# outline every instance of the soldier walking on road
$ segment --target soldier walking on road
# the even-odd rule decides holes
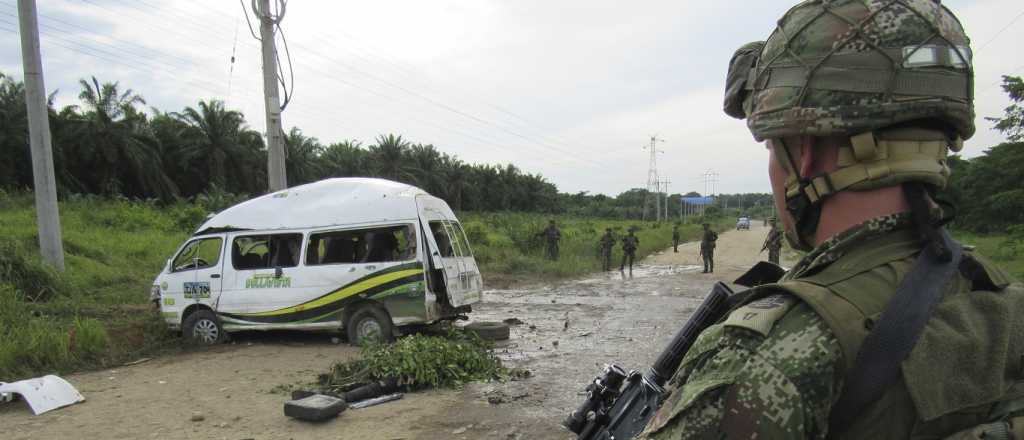
[[[635,254],[639,244],[639,238],[634,235],[634,229],[630,228],[627,236],[622,239],[623,258],[620,267],[620,271],[624,270],[628,258],[628,260],[630,273],[632,273],[632,268],[635,258]]]
[[[603,271],[610,271],[612,262],[612,251],[615,241],[611,228],[607,228],[605,233],[601,238],[599,242],[600,249],[603,266]]]
[[[780,253],[782,246],[783,232],[777,227],[776,218],[770,218],[771,228],[767,236],[761,251],[768,250],[769,256],[768,261],[774,264],[778,265],[780,261]]]
[[[701,333],[669,383],[671,392],[639,438],[672,440],[698,438],[847,439],[1024,439],[1024,286],[972,248],[957,243],[943,227],[952,211],[940,206],[934,196],[950,182],[949,155],[975,133],[974,76],[970,41],[956,16],[938,0],[813,0],[799,2],[780,19],[768,41],[748,44],[737,50],[730,63],[725,96],[725,113],[745,120],[756,141],[766,143],[768,175],[784,237],[791,247],[808,253],[778,280],[740,295],[731,313]]]
[[[678,253],[678,247],[680,239],[679,224],[678,222],[674,224],[672,233],[673,247],[675,253]]]
[[[718,237],[718,233],[710,229],[710,225],[707,223],[703,223],[703,233],[700,245],[700,253],[702,257],[704,267],[704,271],[701,273],[713,273],[714,269],[714,251]]]
[[[544,237],[546,244],[546,258],[547,258],[553,261],[557,261],[559,257],[559,247],[558,243],[561,236],[560,231],[554,220],[550,220],[547,228],[536,235],[539,237]]]

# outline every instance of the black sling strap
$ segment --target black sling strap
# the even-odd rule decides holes
[[[941,300],[944,288],[957,271],[962,255],[962,248],[943,228],[940,235],[953,256],[949,261],[943,261],[936,255],[931,246],[926,246],[900,285],[872,330],[864,340],[851,370],[847,372],[842,390],[838,400],[831,410],[829,424],[829,437],[833,438],[847,429],[868,406],[882,397],[883,393],[899,379],[901,362],[909,356],[935,307]]]

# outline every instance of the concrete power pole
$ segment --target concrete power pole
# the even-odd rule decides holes
[[[59,271],[64,271],[64,259],[52,153],[51,137],[41,59],[37,17],[35,0],[19,0],[18,3],[28,121],[29,125],[29,139],[33,169],[34,191],[40,250],[43,260]]]
[[[283,17],[279,16],[275,17],[270,13],[270,0],[259,0],[259,10],[253,11],[261,22],[260,31],[262,47],[262,57],[266,118],[266,135],[268,151],[268,187],[271,192],[278,191],[287,187],[283,133],[280,101],[278,91],[278,76],[277,57],[275,45],[274,29]]]
[[[648,193],[645,197],[642,218],[645,222],[648,206],[653,199],[656,211],[656,221],[660,221],[660,210],[659,183],[656,162],[657,153],[664,153],[656,148],[656,142],[666,142],[654,136],[650,136],[650,146],[645,146],[644,149],[648,149],[650,154],[648,178],[646,188]]]

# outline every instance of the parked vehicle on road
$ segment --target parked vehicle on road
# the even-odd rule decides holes
[[[425,324],[455,318],[471,311],[471,305],[481,300],[482,278],[465,234],[454,213],[445,202],[416,187],[381,179],[335,178],[278,191],[235,205],[209,218],[177,251],[154,281],[150,297],[158,303],[165,322],[172,329],[181,329],[183,336],[201,345],[222,342],[230,331],[282,329],[345,331],[350,342],[392,339],[396,327]]]
[[[750,219],[747,217],[740,217],[737,222],[736,227],[737,230],[743,229],[748,230],[750,229]]]

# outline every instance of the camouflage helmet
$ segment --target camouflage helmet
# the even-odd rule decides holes
[[[943,122],[963,140],[974,134],[973,77],[969,40],[957,18],[937,0],[808,0],[790,9],[779,21],[778,26],[766,42],[751,43],[738,50],[731,63],[725,110],[732,116],[747,118],[749,127],[757,141],[796,135],[828,136],[833,135],[851,136],[909,121],[930,119]]]
[[[787,209],[793,216],[804,239],[816,228],[821,200],[843,190],[867,190],[913,181],[944,187],[950,172],[945,158],[950,150],[959,151],[963,140],[974,135],[973,78],[969,41],[959,20],[937,0],[807,0],[788,10],[767,42],[752,43],[739,48],[730,63],[725,103],[726,114],[745,119],[756,140],[770,139],[780,165],[787,171],[786,194]],[[839,149],[837,170],[817,176],[800,176],[798,172],[801,155],[799,145],[787,145],[786,139],[797,136],[848,137],[849,145]],[[795,240],[786,234],[798,250],[810,248],[806,240]]]

